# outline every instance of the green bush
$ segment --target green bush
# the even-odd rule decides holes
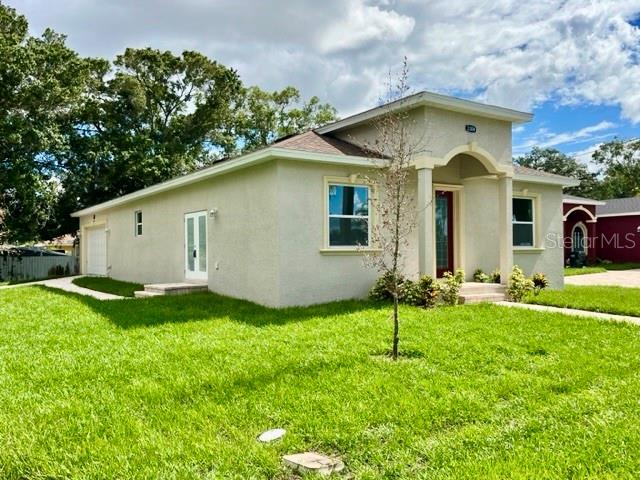
[[[533,293],[537,296],[541,291],[549,286],[549,281],[545,274],[541,273],[535,273],[532,278],[533,286]]]
[[[490,283],[497,283],[497,284],[501,283],[501,274],[499,269],[496,269],[490,274],[489,279]]]
[[[435,306],[439,291],[439,284],[435,279],[429,276],[423,276],[416,282],[401,277],[399,280],[400,289],[399,296],[399,301],[404,304],[429,308]],[[392,276],[388,274],[378,278],[369,293],[369,298],[373,300],[389,301],[393,300],[390,287],[392,284]]]
[[[520,302],[527,294],[533,290],[534,284],[532,280],[526,278],[521,268],[516,265],[513,268],[510,277],[507,290],[507,294],[510,300],[514,302]]]
[[[450,272],[445,272],[443,276],[444,281],[440,284],[440,294],[442,302],[447,305],[457,305],[459,301],[459,293],[461,284],[464,282],[464,270],[459,269],[453,274]]]
[[[488,283],[490,279],[489,275],[485,274],[482,270],[483,269],[478,269],[474,271],[473,277],[474,281],[480,283]]]

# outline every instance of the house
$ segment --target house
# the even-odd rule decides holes
[[[203,282],[213,291],[275,307],[302,305],[365,296],[378,274],[363,265],[363,253],[377,251],[371,243],[370,225],[377,220],[368,203],[374,189],[362,177],[375,166],[362,147],[376,136],[375,120],[391,110],[406,109],[415,135],[428,134],[421,154],[416,156],[411,176],[411,190],[416,203],[417,225],[410,240],[404,268],[407,276],[436,275],[462,267],[469,278],[477,267],[489,272],[499,268],[505,281],[515,262],[528,273],[545,272],[556,289],[563,286],[563,248],[546,246],[547,237],[562,237],[562,187],[577,185],[575,180],[512,165],[512,125],[530,121],[531,114],[427,92],[422,92],[275,143],[271,146],[74,213],[80,219],[81,273],[140,282]]]
[[[53,251],[54,252],[61,253],[72,256],[76,254],[76,241],[75,237],[69,234],[66,234],[49,240],[38,243],[34,246],[38,247]]]
[[[563,201],[564,207],[565,239],[565,261],[568,262],[571,253],[585,256],[588,263],[594,263],[599,260],[605,260],[615,262],[629,262],[640,263],[640,197],[616,199],[609,199],[601,201],[581,197],[565,196]]]

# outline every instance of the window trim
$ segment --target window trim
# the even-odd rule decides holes
[[[372,207],[372,199],[376,194],[376,188],[372,183],[355,176],[345,177],[324,176],[323,201],[323,242],[319,252],[322,254],[354,254],[380,251],[372,245],[372,230],[375,220],[375,214]],[[347,186],[364,187],[368,188],[368,216],[356,215],[333,215],[330,217],[329,198],[329,190],[331,186]],[[368,219],[368,246],[334,246],[330,245],[330,227],[329,229],[330,218],[364,218]]]
[[[143,224],[143,216],[142,211],[143,210],[139,209],[134,211],[134,235],[135,237],[139,237],[143,236],[144,229]],[[140,221],[138,221],[138,214],[140,214]],[[138,227],[140,227],[140,233],[138,233]]]
[[[515,245],[513,235],[512,233],[512,248],[515,250],[540,250],[538,235],[538,195],[530,194],[512,194],[512,212],[513,210],[513,200],[518,199],[530,200],[532,205],[532,221],[528,222],[522,221],[517,221],[513,219],[513,212],[512,216],[511,229],[515,225],[532,225],[532,245]]]

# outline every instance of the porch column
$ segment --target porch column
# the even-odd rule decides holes
[[[507,284],[513,265],[513,247],[512,212],[512,204],[513,192],[512,177],[504,175],[500,177],[498,181],[499,217],[499,222],[498,222],[500,238],[499,246],[500,250],[500,261],[501,283]]]
[[[433,226],[434,225],[433,210],[433,192],[432,169],[424,165],[416,165],[418,178],[417,195],[418,221],[418,246],[419,272],[420,276],[429,275],[435,278],[436,274],[435,267],[435,250]]]

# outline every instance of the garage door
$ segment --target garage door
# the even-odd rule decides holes
[[[106,233],[104,227],[99,227],[86,230],[86,240],[85,244],[87,249],[87,269],[86,274],[91,275],[98,275],[105,276],[107,272]]]

